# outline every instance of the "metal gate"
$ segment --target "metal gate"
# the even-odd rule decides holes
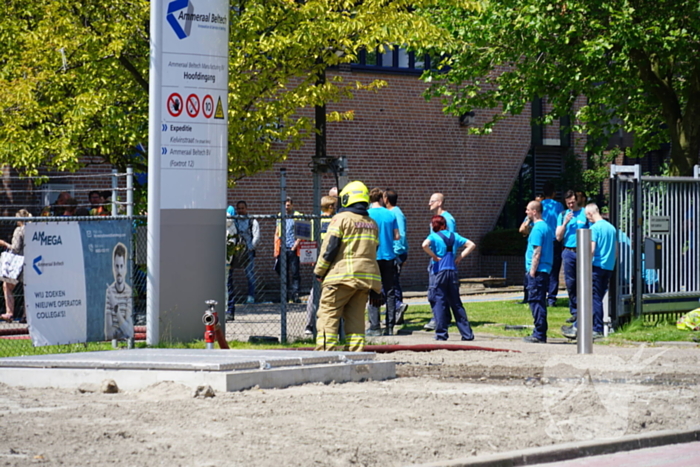
[[[614,322],[633,316],[638,317],[645,313],[684,312],[700,306],[700,181],[700,166],[694,167],[694,177],[676,177],[642,176],[640,165],[628,166],[612,165],[610,191],[611,199],[610,220],[618,229],[618,257],[610,294],[610,315]]]

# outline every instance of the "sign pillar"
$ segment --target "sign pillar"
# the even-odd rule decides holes
[[[227,177],[227,139],[229,3],[221,0],[156,0],[151,3],[151,56],[149,109],[148,266],[147,339],[150,346],[162,341],[180,341],[202,338],[201,318],[205,301],[212,299],[225,304],[225,220]]]

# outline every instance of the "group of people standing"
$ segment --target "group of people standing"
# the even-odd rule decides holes
[[[55,203],[50,206],[46,206],[41,213],[41,217],[54,216],[109,216],[111,213],[108,204],[111,197],[111,192],[93,190],[88,193],[89,207],[84,205],[80,205],[76,198],[72,197],[70,193],[66,191],[59,193]]]
[[[397,204],[398,196],[395,190],[374,188],[371,193],[361,181],[354,181],[344,186],[339,196],[340,210],[328,222],[314,273],[322,285],[316,324],[317,329],[316,348],[320,350],[334,350],[339,346],[341,319],[345,322],[346,339],[350,350],[359,351],[364,348],[365,335],[377,336],[382,334],[379,311],[382,304],[386,303],[386,317],[383,335],[393,335],[395,325],[402,323],[407,304],[403,303],[400,282],[400,270],[408,255],[408,245],[406,239],[406,219]],[[370,328],[365,332],[365,308],[369,301]]]
[[[603,337],[603,299],[608,289],[615,263],[617,236],[616,229],[603,218],[596,203],[588,203],[584,193],[568,190],[564,196],[566,208],[554,199],[556,193],[553,184],[548,182],[544,188],[543,199],[530,201],[525,209],[526,217],[520,228],[521,233],[528,236],[525,264],[526,273],[525,277],[526,299],[529,304],[534,322],[534,332],[523,339],[530,343],[545,343],[547,339],[547,307],[555,306],[560,266],[564,267],[564,277],[569,300],[570,316],[566,322],[572,324],[561,328],[564,337],[575,339],[577,335],[578,309],[577,284],[577,229],[591,229],[591,243],[593,278],[593,339]]]
[[[371,191],[361,181],[354,181],[345,186],[339,196],[340,210],[330,221],[314,271],[316,278],[323,283],[318,311],[316,350],[335,350],[339,347],[341,318],[345,323],[346,340],[349,351],[361,351],[365,344],[365,336],[393,335],[395,326],[402,323],[407,304],[403,303],[399,277],[401,269],[408,257],[408,245],[406,239],[406,219],[397,204],[398,196],[394,189],[383,190],[376,188]],[[475,243],[457,234],[454,218],[443,208],[444,196],[438,192],[431,197],[429,205],[433,215],[429,234],[421,246],[430,257],[429,274],[429,299],[433,313],[432,326],[436,333],[436,340],[447,340],[451,309],[463,340],[473,340],[474,336],[459,296],[459,283],[456,270],[458,263],[475,249]],[[380,307],[386,303],[386,312],[383,333],[380,324]],[[368,302],[370,328],[364,332],[365,308]]]
[[[394,189],[368,189],[360,180],[346,185],[337,198],[330,194],[322,199],[321,246],[313,274],[322,283],[318,311],[313,305],[313,297],[308,298],[306,332],[310,336],[316,328],[316,349],[333,350],[339,346],[341,318],[345,324],[346,339],[349,350],[358,351],[364,348],[366,336],[393,335],[395,326],[402,324],[408,306],[403,300],[400,282],[400,272],[408,257],[405,216],[397,204],[398,195]],[[527,299],[534,319],[534,332],[523,340],[532,343],[545,343],[547,339],[547,307],[556,305],[559,271],[563,265],[571,315],[561,332],[567,337],[576,338],[578,306],[576,276],[577,248],[576,231],[588,227],[592,232],[593,282],[593,338],[603,336],[603,302],[614,267],[617,237],[615,228],[604,219],[595,203],[586,204],[585,194],[570,190],[565,193],[566,208],[555,199],[556,192],[552,183],[546,183],[542,199],[529,202],[520,232],[529,237],[525,258]],[[428,298],[434,316],[424,328],[435,331],[436,340],[447,340],[449,326],[453,317],[462,340],[473,340],[474,336],[459,294],[458,264],[476,249],[475,243],[457,233],[456,220],[444,207],[445,198],[440,192],[430,196],[429,207],[432,214],[429,233],[421,246],[430,259],[428,270],[429,281]],[[284,204],[288,218],[285,226],[278,222],[276,234],[276,258],[281,254],[281,241],[286,245],[289,301],[299,302],[299,241],[294,232],[294,216],[300,216],[289,197]],[[253,304],[255,291],[253,273],[255,249],[261,235],[257,221],[247,217],[247,203],[241,201],[228,212],[238,218],[229,220],[229,232],[234,231],[243,241],[247,254],[248,302]],[[232,277],[230,269],[228,313],[232,315],[235,307]],[[384,325],[382,330],[380,310],[386,304]],[[370,325],[364,328],[366,306]],[[340,206],[336,215],[336,202]]]

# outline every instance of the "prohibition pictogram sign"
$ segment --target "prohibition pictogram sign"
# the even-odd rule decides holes
[[[193,118],[199,114],[200,106],[200,102],[199,97],[195,94],[191,94],[187,97],[186,104],[186,111],[189,116]]]
[[[214,110],[214,104],[213,99],[211,95],[207,95],[203,98],[202,103],[202,113],[205,118],[211,118],[213,114]]]
[[[167,109],[170,114],[174,117],[178,117],[182,113],[183,105],[182,97],[177,93],[173,93],[168,96],[167,103]]]

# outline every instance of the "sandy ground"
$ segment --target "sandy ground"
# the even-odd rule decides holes
[[[253,389],[235,393],[218,393],[212,398],[194,398],[192,389],[165,381],[140,391],[109,394],[71,390],[17,388],[0,385],[0,466],[51,465],[283,466],[380,466],[416,464],[579,440],[615,438],[628,434],[700,426],[699,373],[700,348],[674,345],[615,347],[595,344],[593,355],[576,355],[576,344],[553,341],[545,345],[477,334],[474,345],[514,350],[510,352],[475,351],[379,354],[377,358],[397,361],[398,379],[341,384],[315,384],[272,390]],[[430,333],[422,332],[387,339],[398,344],[433,343]]]

